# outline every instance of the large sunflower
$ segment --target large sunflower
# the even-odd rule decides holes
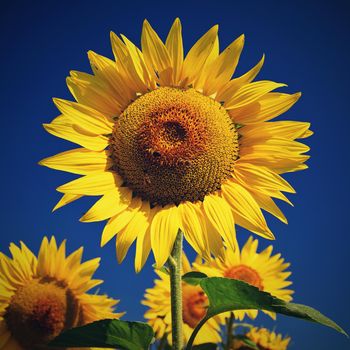
[[[124,36],[110,35],[115,61],[92,52],[88,52],[93,74],[72,71],[67,80],[68,87],[77,102],[53,99],[61,114],[50,123],[43,126],[49,133],[82,146],[42,160],[42,165],[84,176],[60,186],[57,190],[64,195],[55,208],[61,207],[83,196],[102,196],[81,219],[84,223],[109,219],[102,233],[101,246],[105,244],[116,235],[117,258],[122,261],[132,243],[137,239],[135,267],[139,272],[152,249],[158,267],[164,264],[170,253],[179,228],[184,232],[185,237],[195,250],[206,258],[222,254],[224,245],[235,248],[235,223],[268,239],[273,239],[273,235],[267,225],[261,207],[286,223],[285,218],[272,199],[288,200],[282,192],[295,192],[279,174],[305,169],[309,147],[295,140],[310,136],[309,123],[288,121],[269,122],[290,108],[300,98],[300,93],[290,94],[271,91],[286,85],[266,80],[252,82],[262,67],[264,59],[244,75],[231,79],[237,65],[244,42],[243,34],[219,54],[218,26],[213,27],[197,41],[184,58],[180,20],[176,18],[164,44],[146,20],[143,26],[140,50]]]
[[[43,349],[45,345],[63,330],[82,325],[104,318],[119,318],[122,314],[114,313],[114,306],[119,302],[105,295],[90,294],[86,292],[104,281],[91,279],[99,264],[99,258],[81,263],[83,247],[66,257],[66,246],[65,241],[58,247],[53,236],[50,241],[45,237],[42,242],[39,253],[37,258],[22,241],[20,247],[13,244],[9,245],[12,258],[0,253],[0,350],[8,350]]]
[[[171,311],[170,288],[170,280],[169,275],[156,269],[155,271],[159,278],[155,280],[152,288],[147,289],[142,304],[150,308],[146,311],[144,316],[152,327],[155,333],[156,339],[166,338],[170,345],[172,342]],[[182,282],[182,289],[183,315],[183,333],[185,345],[187,343],[194,329],[199,322],[205,315],[208,304],[208,300],[200,286],[195,286]],[[202,327],[194,341],[195,345],[206,343],[218,343],[220,340],[220,318],[217,316],[208,320]],[[183,273],[191,272],[191,268],[186,258],[183,258]]]
[[[287,280],[291,273],[285,270],[291,265],[283,260],[280,254],[272,255],[273,248],[271,245],[261,252],[257,253],[258,244],[258,240],[250,237],[241,250],[233,251],[229,249],[225,251],[223,260],[217,258],[203,263],[198,260],[193,264],[194,268],[210,277],[225,277],[240,280],[246,282],[283,300],[288,302],[292,300],[293,291],[285,288],[293,283]],[[251,319],[255,319],[258,313],[258,310],[239,310],[233,312],[236,319],[243,320],[244,316],[248,315]],[[271,316],[275,320],[275,313],[267,311],[262,311]],[[222,314],[222,323],[224,320],[227,314]]]
[[[269,330],[265,328],[261,328],[253,327],[245,336],[249,339],[255,343],[259,350],[287,350],[289,344],[291,339],[290,337],[283,337],[282,334],[279,334],[273,331],[269,331]],[[251,349],[245,345],[242,341],[236,340],[232,346],[232,350],[246,350]]]

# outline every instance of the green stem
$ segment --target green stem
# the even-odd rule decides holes
[[[182,326],[183,322],[182,315],[182,283],[181,279],[182,267],[182,250],[183,234],[181,230],[179,230],[173,248],[171,255],[168,260],[168,264],[170,273],[171,299],[172,332],[172,344],[174,350],[182,350],[183,344],[183,337]]]
[[[232,311],[230,314],[230,316],[227,320],[226,328],[227,332],[226,336],[227,336],[226,340],[226,344],[225,349],[227,350],[231,349],[231,348],[233,344],[233,334],[234,318],[235,320],[234,315]]]

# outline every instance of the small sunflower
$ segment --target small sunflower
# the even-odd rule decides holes
[[[257,252],[258,244],[258,240],[250,237],[243,247],[241,251],[238,250],[234,251],[227,249],[223,260],[218,259],[214,259],[210,262],[206,262],[202,263],[199,258],[193,265],[195,269],[204,273],[210,277],[225,277],[240,280],[250,284],[283,300],[289,302],[292,298],[293,291],[285,288],[293,284],[288,279],[292,272],[285,271],[291,264],[285,263],[280,254],[271,255],[273,250],[272,245],[259,253]],[[255,319],[258,313],[258,310],[239,310],[233,312],[236,319],[243,320],[244,316],[248,315],[251,319]],[[275,313],[263,311],[275,319]],[[222,314],[222,322],[227,315]]]
[[[119,318],[122,314],[113,313],[114,307],[119,301],[109,298],[105,295],[87,294],[90,289],[102,283],[102,280],[95,280],[91,278],[99,265],[99,258],[81,262],[83,247],[66,257],[66,246],[65,241],[58,247],[53,236],[50,241],[45,237],[42,242],[39,253],[37,258],[22,241],[19,247],[12,243],[10,246],[11,258],[0,252],[0,350],[10,350],[41,349],[62,331],[74,327],[83,325],[103,318]]]
[[[136,239],[135,269],[139,272],[152,250],[158,267],[166,263],[179,228],[183,231],[186,239],[198,253],[209,259],[211,255],[221,256],[225,245],[235,249],[235,223],[270,240],[274,238],[260,209],[266,210],[284,222],[287,220],[274,202],[274,198],[289,202],[282,192],[294,192],[293,187],[279,175],[304,169],[309,147],[295,140],[310,137],[309,123],[289,121],[269,121],[286,111],[300,98],[300,93],[290,94],[273,91],[286,85],[267,80],[253,81],[262,67],[264,58],[244,75],[232,79],[244,44],[243,34],[219,54],[218,26],[214,26],[197,41],[184,58],[181,23],[176,18],[164,43],[146,20],[144,24],[141,39],[142,51],[123,35],[119,37],[111,32],[111,39],[114,61],[90,51],[88,52],[93,74],[72,71],[66,83],[76,102],[59,99],[53,100],[61,114],[50,123],[43,126],[49,133],[82,146],[42,160],[40,165],[84,176],[56,188],[63,196],[54,209],[63,206],[84,196],[102,196],[80,220],[86,222],[109,220],[102,233],[101,246],[116,236],[117,259],[121,262]]]
[[[287,350],[289,344],[291,339],[290,337],[283,338],[282,334],[278,334],[265,328],[259,328],[253,327],[245,336],[255,343],[260,350]],[[232,350],[248,350],[251,349],[241,342],[240,341],[236,341],[233,346]]]
[[[147,289],[142,304],[149,308],[146,312],[144,316],[152,327],[155,333],[157,339],[161,339],[165,337],[171,345],[171,312],[170,289],[170,282],[169,275],[156,269],[155,271],[159,278],[154,281],[154,287]],[[183,317],[183,332],[185,345],[187,343],[194,329],[199,322],[205,315],[208,304],[208,300],[202,289],[198,286],[194,286],[183,282],[182,287]],[[220,320],[217,316],[208,320],[203,326],[195,339],[194,345],[206,343],[218,343],[220,340]],[[183,269],[184,273],[191,272],[190,264],[184,259]]]

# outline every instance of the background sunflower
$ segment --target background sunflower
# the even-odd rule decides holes
[[[99,264],[99,258],[82,262],[83,247],[66,256],[66,241],[58,246],[53,236],[49,242],[46,236],[43,240],[37,258],[22,241],[19,247],[11,243],[10,248],[12,258],[0,253],[0,350],[20,350],[41,348],[64,330],[83,325],[103,318],[119,318],[123,313],[114,313],[114,306],[119,302],[105,295],[89,294],[88,291],[101,284],[102,280],[91,279]]]
[[[265,350],[285,350],[288,348],[291,338],[289,337],[283,337],[283,335],[275,332],[276,331],[270,331],[265,328],[260,328],[254,327],[249,330],[250,331],[244,335],[251,340],[257,345],[258,349]],[[235,350],[243,350],[248,348],[240,341],[238,340],[234,342],[232,349]]]
[[[288,279],[292,272],[285,270],[291,265],[283,260],[280,254],[272,254],[273,250],[272,244],[260,252],[257,251],[258,245],[258,240],[250,237],[241,249],[234,251],[227,249],[222,260],[218,258],[209,262],[203,262],[199,258],[193,265],[194,269],[204,273],[209,277],[225,277],[240,280],[250,284],[279,298],[287,302],[292,300],[291,296],[294,292],[288,288],[292,283]],[[239,310],[234,312],[235,319],[242,321],[246,315],[253,319],[257,318],[258,310]],[[226,314],[221,314],[222,323],[225,323],[225,318],[230,317]],[[267,311],[262,311],[275,319],[275,314]]]

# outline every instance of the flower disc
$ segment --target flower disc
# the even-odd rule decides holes
[[[6,322],[10,331],[17,340],[26,348],[32,348],[39,344],[45,344],[58,335],[62,330],[71,328],[78,323],[79,315],[79,310],[78,303],[73,294],[65,286],[54,281],[50,282],[45,281],[33,280],[32,282],[19,289],[12,297],[5,316]]]
[[[255,270],[248,266],[241,264],[241,265],[230,267],[224,274],[225,277],[238,280],[243,281],[252,285],[260,289],[261,290],[263,290],[263,287],[261,278],[257,272]]]
[[[199,93],[193,89],[182,89],[163,87],[148,93],[140,97],[126,108],[116,122],[111,139],[112,153],[116,171],[122,176],[126,185],[132,189],[135,194],[152,203],[163,205],[191,201],[203,200],[206,195],[220,189],[222,182],[232,175],[234,163],[238,156],[238,134],[234,124],[225,109],[216,101]]]

